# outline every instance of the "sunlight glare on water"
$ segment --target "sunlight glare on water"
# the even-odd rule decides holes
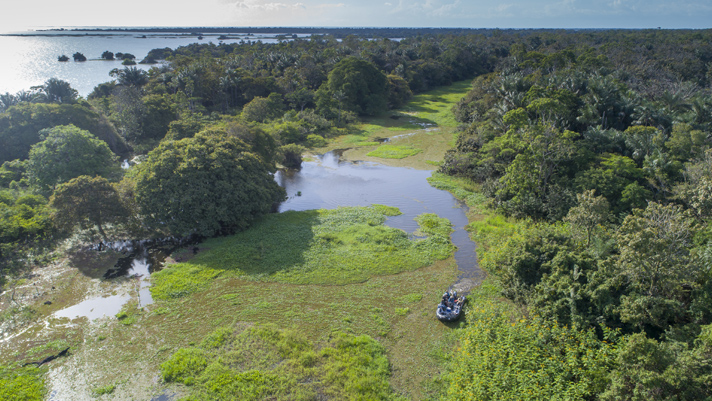
[[[156,33],[146,33],[144,38],[143,33],[133,32],[104,32],[87,35],[70,31],[56,32],[24,32],[20,35],[0,34],[0,47],[3,51],[3,60],[0,64],[0,95],[7,92],[14,94],[22,90],[28,90],[33,86],[41,85],[50,78],[58,78],[69,82],[73,88],[77,89],[80,95],[86,97],[97,84],[113,80],[108,73],[115,68],[125,68],[120,60],[109,61],[101,59],[103,51],[130,53],[136,56],[136,63],[140,62],[152,49],[168,47],[172,49],[194,43],[211,43],[218,44],[217,34],[207,36],[201,41],[195,36],[180,34]],[[80,52],[88,58],[86,62],[73,62],[72,55],[76,52]],[[56,59],[61,55],[66,55],[71,59],[66,62],[60,62]],[[135,67],[146,70],[151,69],[151,65],[136,64]],[[276,42],[274,39],[254,37],[267,43]],[[234,43],[238,40],[229,40],[224,43]]]

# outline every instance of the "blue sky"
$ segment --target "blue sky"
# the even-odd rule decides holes
[[[478,0],[119,0],[24,0],[5,7],[0,19],[3,30],[27,27],[46,26],[348,26],[534,28],[712,28],[712,0],[587,0],[503,0],[498,2]]]

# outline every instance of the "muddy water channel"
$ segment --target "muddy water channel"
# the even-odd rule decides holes
[[[301,171],[279,171],[275,177],[278,183],[286,189],[288,198],[279,208],[280,212],[290,210],[330,209],[342,206],[367,206],[373,204],[382,204],[399,208],[403,215],[390,217],[386,220],[386,225],[412,233],[419,227],[413,218],[424,213],[434,213],[443,218],[447,218],[453,225],[452,241],[457,247],[455,258],[460,272],[458,281],[451,287],[459,292],[466,293],[481,282],[484,275],[477,262],[476,247],[465,229],[468,222],[466,214],[467,206],[453,197],[449,192],[434,188],[426,181],[432,172],[407,168],[387,166],[375,163],[344,160],[341,152],[335,151],[316,157],[315,161],[303,162]]]

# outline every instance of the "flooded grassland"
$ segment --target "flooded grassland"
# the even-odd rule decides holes
[[[393,391],[410,399],[422,399],[433,393],[433,380],[441,374],[442,363],[454,340],[450,327],[434,319],[434,308],[443,290],[459,282],[466,291],[482,281],[480,275],[463,282],[463,269],[477,273],[475,249],[464,228],[468,221],[466,210],[449,193],[432,188],[426,181],[454,140],[455,123],[448,117],[449,109],[469,88],[469,83],[459,83],[449,88],[416,97],[404,110],[365,122],[356,133],[335,139],[329,146],[347,151],[316,157],[331,149],[318,150],[299,173],[283,173],[276,177],[287,189],[290,199],[282,205],[283,214],[270,216],[246,232],[180,248],[165,259],[137,252],[127,267],[127,252],[112,249],[94,250],[71,248],[53,264],[35,269],[33,274],[0,296],[0,308],[3,314],[0,364],[35,362],[70,346],[69,354],[44,365],[49,399],[175,399],[191,390],[183,385],[163,383],[159,367],[179,349],[198,345],[208,334],[223,326],[240,331],[252,326],[271,324],[297,331],[316,344],[326,343],[334,332],[370,335],[384,345],[391,366]],[[367,206],[374,203],[397,208],[403,214],[396,216],[384,207],[382,220],[373,211],[359,212],[366,220],[329,232],[329,216],[308,210],[341,206]],[[447,244],[423,246],[419,241],[436,236],[413,218],[429,213],[451,221],[457,253]],[[386,144],[419,151],[401,159],[377,157],[373,152]],[[409,259],[410,252],[392,252],[406,246],[424,248],[421,258]],[[124,271],[107,278],[119,265]],[[425,225],[438,226],[436,218]]]

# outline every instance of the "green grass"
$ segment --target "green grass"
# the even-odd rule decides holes
[[[406,104],[403,110],[406,113],[422,120],[426,120],[439,126],[450,127],[457,127],[458,123],[454,118],[451,112],[452,106],[472,89],[472,80],[464,80],[452,84],[452,85],[443,87],[414,96],[412,100]]]
[[[434,187],[440,189],[445,190],[453,194],[457,198],[463,201],[471,208],[483,209],[486,198],[477,190],[479,189],[477,185],[471,181],[463,178],[449,176],[441,173],[434,173],[428,179],[429,184]]]
[[[380,162],[392,165],[431,170],[439,164],[447,150],[453,147],[456,139],[455,132],[458,124],[451,115],[451,107],[471,89],[471,80],[465,80],[436,90],[414,96],[401,110],[394,110],[380,116],[365,118],[361,123],[350,128],[348,134],[335,138],[328,144],[327,149],[349,149],[345,155],[348,159],[361,160],[372,158]],[[391,138],[391,143],[371,154],[381,143],[381,138]],[[402,147],[397,151],[392,151],[392,146]],[[421,151],[415,153],[416,148]]]
[[[0,400],[7,401],[42,401],[46,392],[43,376],[43,370],[32,366],[21,367],[19,366],[4,366],[0,365]]]
[[[447,236],[451,229],[449,221],[431,217],[422,221],[440,228],[437,232],[426,228],[422,231],[429,237],[412,240],[404,231],[384,226],[385,216],[399,213],[396,208],[377,205],[372,207],[354,207],[326,210],[295,212],[268,215],[248,230],[232,236],[208,240],[202,245],[209,249],[187,262],[174,265],[154,275],[151,290],[155,299],[177,298],[202,290],[217,276],[226,272],[232,275],[254,280],[301,284],[345,284],[364,281],[373,276],[414,270],[450,256],[454,249]]]
[[[393,159],[400,159],[415,155],[421,152],[423,150],[409,146],[394,145],[386,144],[379,146],[376,150],[372,151],[367,154],[368,156],[375,157]]]
[[[92,391],[92,392],[95,396],[99,396],[112,394],[116,388],[116,384],[112,384],[97,388]]]
[[[308,400],[316,399],[322,394],[334,399],[392,400],[401,399],[393,391],[389,383],[390,369],[385,348],[368,336],[357,336],[336,332],[326,346],[318,347],[301,334],[291,330],[281,330],[272,325],[240,329],[223,327],[208,335],[198,347],[180,349],[160,366],[164,381],[181,383],[187,386],[185,390],[189,395],[188,399],[211,400],[235,399],[246,400],[281,399]]]

